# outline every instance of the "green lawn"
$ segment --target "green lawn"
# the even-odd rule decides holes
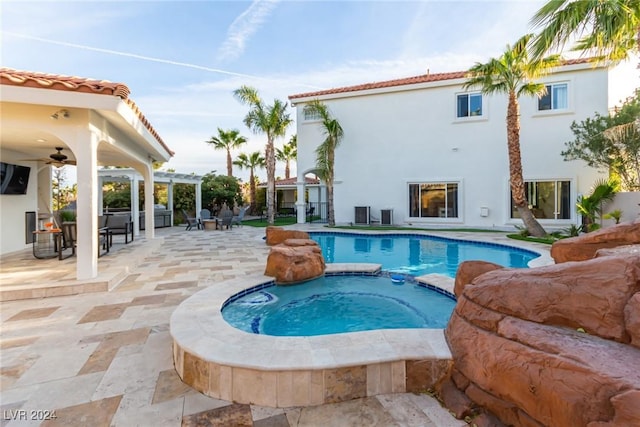
[[[470,228],[440,228],[436,229],[408,227],[378,226],[335,226],[334,229],[355,230],[372,230],[376,231],[380,230],[389,231],[433,231],[456,232],[500,233],[504,234],[508,232],[497,230],[478,229]],[[557,237],[549,236],[542,238],[525,237],[518,234],[509,233],[506,237],[518,240],[542,243],[550,245],[559,239]],[[274,226],[283,226],[296,224],[297,220],[295,216],[289,216],[285,217],[276,217]],[[268,225],[266,219],[243,220],[243,225],[255,227],[265,227]],[[319,219],[319,217],[314,217],[314,219]]]
[[[279,217],[275,218],[274,226],[282,226],[296,224],[298,219],[294,216],[290,216],[288,217]],[[241,224],[254,227],[266,227],[268,224],[266,218],[264,219],[259,219],[245,220]]]

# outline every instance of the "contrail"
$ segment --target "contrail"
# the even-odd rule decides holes
[[[148,61],[173,65],[200,70],[227,75],[267,81],[279,81],[279,80],[241,73],[187,63],[137,54],[101,48],[43,38],[6,31],[2,31],[3,34],[53,44],[69,47],[92,51],[109,54],[133,58]],[[320,87],[307,84],[292,82],[297,85],[314,89],[325,89]]]
[[[247,9],[233,21],[229,28],[227,37],[219,51],[219,57],[223,59],[236,59],[245,49],[246,42],[260,27],[277,4],[278,0],[254,0],[248,9]]]

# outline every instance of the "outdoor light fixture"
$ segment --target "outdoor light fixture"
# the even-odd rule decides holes
[[[51,119],[58,120],[60,116],[66,119],[70,117],[70,114],[68,110],[64,109],[60,109],[51,115]]]

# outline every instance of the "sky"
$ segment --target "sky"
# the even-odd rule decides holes
[[[275,99],[286,101],[290,95],[325,89],[432,73],[466,70],[474,64],[500,55],[504,48],[532,30],[528,20],[546,2],[529,0],[483,1],[426,0],[420,1],[299,1],[279,0],[230,1],[205,0],[197,1],[26,1],[0,0],[1,66],[17,69],[83,77],[125,83],[131,90],[130,96],[175,154],[161,169],[201,175],[207,173],[226,174],[226,153],[204,143],[217,133],[217,129],[238,129],[250,142],[232,153],[264,151],[266,136],[254,134],[242,123],[248,109],[233,97],[233,91],[243,85],[253,86],[268,105]],[[275,142],[280,148],[297,131],[293,122],[285,137]],[[234,166],[234,175],[247,181],[249,173]],[[278,163],[275,176],[284,177],[284,164]],[[266,170],[258,170],[256,175],[265,181]],[[295,108],[288,107],[292,117],[295,121]]]

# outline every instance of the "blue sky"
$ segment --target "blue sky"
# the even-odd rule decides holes
[[[244,84],[255,87],[267,102],[303,92],[423,74],[429,69],[431,73],[465,70],[475,63],[500,54],[505,46],[531,30],[528,20],[545,1],[269,1],[265,0],[245,1],[5,1],[0,2],[2,35],[1,42],[2,66],[19,69],[100,79],[128,84],[131,96],[176,155],[163,169],[172,168],[179,172],[203,174],[214,170],[219,174],[226,174],[226,154],[203,143],[222,129],[238,128],[250,143],[234,154],[262,150],[266,139],[261,135],[254,135],[241,123],[248,109],[233,98],[232,91]],[[286,138],[277,142],[279,147],[296,131],[292,124]],[[246,179],[249,175],[234,168],[235,175]],[[284,166],[279,164],[276,174],[284,176]],[[258,174],[263,180],[267,173],[262,169]]]

